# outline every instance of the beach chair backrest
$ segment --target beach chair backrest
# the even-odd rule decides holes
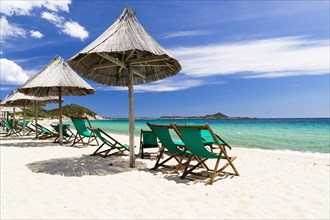
[[[86,135],[90,135],[90,133],[86,126],[85,121],[87,121],[89,125],[90,128],[91,126],[91,125],[88,119],[89,118],[83,117],[71,117],[71,119],[76,130],[79,134],[84,135],[82,134]]]
[[[48,134],[53,134],[53,132],[47,128],[39,124],[36,125],[44,132]]]
[[[202,138],[202,130],[207,130],[207,127],[203,126],[196,126],[180,125],[176,125],[176,126],[179,131],[181,135],[181,137],[187,148],[191,153],[204,158],[216,158],[219,156],[211,152],[206,148]]]
[[[182,153],[182,150],[178,149],[176,144],[174,143],[169,130],[172,127],[169,125],[165,125],[153,124],[147,123],[147,124],[150,128],[156,135],[164,147],[168,149],[170,151],[174,153]]]
[[[153,131],[146,130],[142,130],[141,128],[141,137],[142,145],[147,148],[150,147],[158,147],[157,138],[157,137]]]
[[[205,129],[201,129],[200,132],[201,130],[201,135],[203,140],[208,143],[215,143],[215,141],[213,137],[212,136],[212,135],[209,130]],[[206,124],[202,123],[185,123],[186,125],[191,126],[203,126]]]
[[[6,129],[12,131],[13,129],[12,125],[10,123],[7,119],[3,119]]]

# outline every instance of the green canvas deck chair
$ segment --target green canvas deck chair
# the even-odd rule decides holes
[[[70,143],[75,136],[73,132],[70,130],[69,125],[70,124],[66,124],[64,125],[63,126],[63,143]],[[55,140],[54,139],[54,143],[59,143],[59,125],[57,124],[51,124],[51,125],[56,132],[57,132],[57,136]]]
[[[92,128],[91,124],[88,118],[86,117],[71,117],[72,122],[77,132],[74,139],[72,146],[73,146],[76,144],[80,143],[84,145],[90,145],[90,144],[94,139],[96,142],[98,146],[99,144],[96,135],[88,130],[85,122],[87,122],[88,126],[88,127]],[[88,138],[88,141],[86,142],[82,141],[86,138]]]
[[[98,128],[92,128],[88,127],[89,130],[99,138],[102,142],[101,146],[91,155],[94,156],[100,156],[105,157],[110,156],[116,154],[120,154],[126,152],[126,151],[129,152],[129,146],[126,144],[122,144],[116,140],[108,134],[102,130]],[[102,147],[105,146],[108,148],[103,150]]]
[[[157,137],[153,131],[149,130],[145,130],[141,129],[140,136],[140,154],[142,159],[144,159],[145,155],[144,149],[158,148],[158,152],[156,152],[156,154],[159,153],[160,149],[159,145],[157,141]]]
[[[2,120],[4,124],[6,129],[6,133],[5,136],[9,136],[15,134],[17,136],[22,136],[22,135],[18,130],[14,128],[12,124],[7,120],[5,119],[0,119]]]
[[[217,148],[215,145],[215,147],[213,146],[214,144],[216,145],[216,142],[212,136],[212,135],[209,130],[201,130],[201,134],[202,138],[204,144],[210,146],[211,151],[213,152],[214,149],[218,149]],[[217,134],[214,135],[218,138],[219,142],[220,140],[221,145],[229,147],[231,150],[231,147]],[[201,123],[184,123],[187,125],[198,126],[202,126],[206,124]]]
[[[178,125],[174,124],[175,128],[180,132],[182,140],[187,148],[191,153],[189,157],[182,175],[180,178],[184,178],[188,175],[195,175],[204,177],[208,177],[204,185],[213,184],[214,178],[222,173],[239,176],[238,172],[232,162],[237,158],[235,157],[229,157],[226,150],[225,146],[220,143],[220,141],[207,123],[203,126],[199,125],[194,126],[192,125]],[[203,141],[201,134],[201,130],[208,130],[212,136],[220,150],[220,153],[214,153],[210,151],[207,145]],[[205,165],[206,166],[199,166],[203,163],[204,164],[209,159],[216,159],[215,168],[211,169]],[[208,173],[202,172],[193,172],[198,167],[204,167]],[[199,158],[196,165],[190,167],[193,158]],[[229,166],[232,168],[234,172],[227,172],[223,171]],[[225,163],[219,170],[219,165],[223,159]]]
[[[162,147],[161,148],[160,153],[154,166],[152,169],[155,170],[159,167],[161,166],[167,168],[172,168],[172,172],[171,170],[170,173],[178,173],[178,170],[181,168],[183,159],[185,155],[189,154],[190,152],[186,150],[184,143],[180,141],[173,141],[173,140],[170,133],[170,129],[173,129],[172,125],[160,124],[153,124],[147,123],[147,124],[153,132],[154,132],[161,143]],[[168,162],[173,159],[176,160],[176,164],[173,170],[173,166],[170,166],[166,164]],[[165,154],[165,149],[167,149],[167,152],[170,154],[166,159]],[[160,159],[164,158],[162,161]]]
[[[40,136],[38,136],[38,138],[43,140],[45,139],[57,137],[58,134],[52,131],[46,127],[40,124],[37,124],[36,127],[38,130],[38,134],[40,134]]]

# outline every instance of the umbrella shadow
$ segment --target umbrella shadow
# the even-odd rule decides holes
[[[128,165],[129,160],[123,158],[119,156],[112,156],[108,158],[103,158],[98,156],[82,155],[81,157],[61,158],[53,159],[42,161],[33,162],[26,165],[32,172],[37,173],[43,173],[53,175],[59,175],[67,177],[97,176],[102,176],[116,174],[120,173],[127,172],[137,169],[144,169],[146,166],[146,164],[142,162],[136,162],[136,168],[129,168]]]
[[[24,139],[18,139],[20,140],[24,140],[19,142],[14,143],[10,142],[6,142],[4,143],[0,141],[0,146],[3,147],[17,147],[21,148],[38,147],[58,147],[59,145],[58,143],[54,143],[51,141],[30,141],[33,140],[37,140],[32,138],[31,138],[28,138]]]

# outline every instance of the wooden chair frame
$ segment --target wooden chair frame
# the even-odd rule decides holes
[[[239,174],[236,168],[233,163],[237,156],[229,157],[225,148],[226,147],[231,148],[230,146],[214,133],[207,123],[203,126],[183,125],[179,125],[173,124],[176,130],[181,133],[179,129],[189,128],[200,129],[204,129],[208,130],[211,134],[217,145],[220,151],[217,155],[215,166],[212,170],[204,163],[210,158],[206,158],[201,156],[195,151],[191,148],[190,150],[188,145],[186,145],[187,149],[192,151],[189,157],[185,167],[182,176],[179,178],[185,178],[188,174],[200,176],[209,178],[205,181],[205,185],[209,184],[213,184],[214,178],[222,173],[239,176]],[[208,174],[200,172],[193,172],[198,167],[203,167],[208,171],[212,174]],[[197,163],[191,167],[191,162],[193,158],[198,158]],[[224,159],[227,163],[220,168],[219,167],[221,159]],[[227,172],[223,171],[230,165],[234,172]],[[211,153],[215,155],[215,153],[210,150],[210,154]],[[224,143],[226,144],[221,144],[220,139]],[[184,142],[182,134],[180,136]]]
[[[156,162],[152,170],[156,170],[160,167],[171,168],[172,170],[165,173],[175,173],[177,174],[184,164],[183,161],[184,157],[190,152],[186,152],[186,148],[185,148],[183,143],[174,142],[170,134],[169,133],[169,137],[173,143],[169,144],[172,146],[167,146],[162,136],[158,134],[157,133],[157,129],[154,129],[154,127],[160,128],[159,127],[168,129],[168,133],[170,128],[171,129],[175,129],[174,128],[171,124],[153,124],[147,123],[147,124],[150,128],[156,135],[160,141],[162,146]],[[167,165],[166,163],[172,159],[176,160],[177,164],[173,166]],[[165,149],[167,149],[167,151],[170,155],[166,157],[165,156]],[[163,159],[162,161],[160,160]]]
[[[128,145],[124,145],[119,142],[112,137],[108,134],[102,130],[98,128],[92,128],[88,127],[89,130],[103,142],[101,146],[95,150],[93,154],[90,155],[95,156],[100,156],[105,157],[110,156],[116,154],[124,153],[126,151],[130,152],[129,151],[129,147]],[[101,149],[101,148],[106,145],[108,146],[108,149],[102,150]],[[111,151],[115,151],[115,152],[110,154]],[[103,137],[105,136],[106,138]]]

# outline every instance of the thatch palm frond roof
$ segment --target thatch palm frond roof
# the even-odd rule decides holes
[[[131,66],[131,70],[134,74],[133,85],[160,80],[176,74],[182,69],[179,62],[154,40],[145,30],[139,22],[130,8],[127,6],[117,20],[100,36],[77,54],[68,60],[68,62],[74,70],[86,77],[101,84],[119,86],[127,86],[128,67]]]
[[[94,94],[95,90],[81,78],[65,63],[61,57],[57,56],[38,73],[29,79],[19,90],[21,92],[29,95],[41,97],[48,96],[57,96],[59,92],[60,87],[62,95],[75,95],[80,96],[90,94]]]
[[[4,106],[13,106],[11,107],[20,106],[27,106],[35,104],[35,102],[39,105],[44,105],[48,103],[55,103],[59,101],[58,97],[54,96],[39,97],[33,96],[29,96],[17,91],[9,97],[8,98],[4,104]]]

